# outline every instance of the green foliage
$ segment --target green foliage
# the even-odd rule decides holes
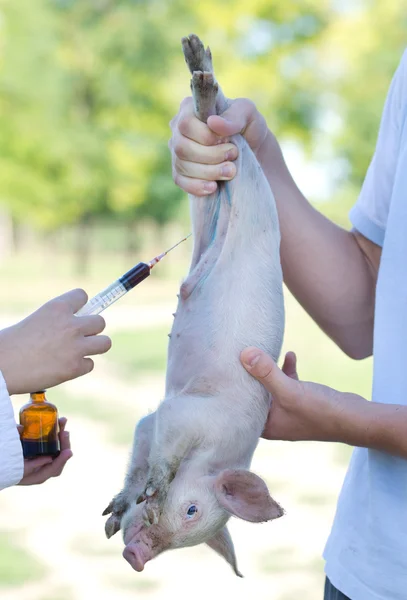
[[[5,587],[19,585],[25,583],[42,579],[45,574],[45,568],[37,559],[25,550],[15,543],[11,541],[11,535],[0,533],[0,587]]]
[[[139,376],[141,372],[159,373],[164,371],[166,366],[168,339],[168,328],[158,327],[150,329],[142,330],[135,332],[119,332],[115,334],[113,346],[109,354],[110,358],[123,373],[125,375],[135,377]]]
[[[208,0],[202,3],[177,0],[0,0],[0,201],[18,218],[46,230],[100,215],[121,220],[152,219],[161,225],[178,216],[183,195],[173,183],[167,142],[170,134],[168,123],[177,110],[180,99],[189,94],[188,75],[181,52],[180,37],[196,31],[214,50],[217,74],[228,97],[247,96],[254,100],[279,138],[291,138],[301,144],[309,156],[319,157],[321,132],[333,158],[343,159],[345,191],[339,179],[334,207],[328,204],[323,209],[344,223],[349,202],[344,197],[354,201],[372,155],[385,94],[405,44],[406,15],[399,0],[362,0],[353,6],[325,0],[275,0]],[[326,131],[326,117],[333,114],[340,125]]]

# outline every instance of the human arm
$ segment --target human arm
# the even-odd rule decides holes
[[[396,164],[402,107],[406,100],[405,58],[394,77],[387,97],[376,148],[358,203],[353,212],[353,221],[358,231],[347,231],[331,222],[311,206],[298,188],[287,167],[280,146],[252,102],[242,99],[236,100],[222,116],[210,116],[207,126],[194,117],[192,102],[188,99],[182,103],[180,111],[171,123],[173,135],[170,142],[175,182],[187,192],[202,196],[216,189],[216,181],[233,178],[236,171],[233,161],[238,151],[228,141],[233,134],[242,133],[257,156],[273,191],[278,210],[281,234],[281,259],[285,283],[305,309],[325,332],[352,358],[364,358],[372,353],[375,290]],[[223,173],[226,167],[230,169],[230,174]]]
[[[255,348],[246,348],[241,355],[242,364],[250,374],[260,381],[272,395],[272,404],[262,438],[294,441],[315,441],[336,442],[383,451],[407,459],[407,406],[370,402],[356,394],[340,392],[323,385],[298,380],[295,354],[287,353],[282,371],[269,356]]]
[[[266,129],[265,134],[260,130],[266,127],[264,120],[249,100],[241,100],[234,102],[225,115],[226,122],[219,117],[210,117],[208,124],[217,131],[217,136],[194,117],[192,103],[183,102],[177,121],[173,125],[172,147],[175,180],[184,190],[197,195],[204,195],[203,178],[219,179],[222,164],[208,165],[201,169],[199,161],[212,163],[224,159],[226,152],[230,151],[230,144],[208,145],[239,131],[243,131],[261,164],[272,189],[277,204],[281,234],[281,259],[285,283],[296,298],[318,324],[346,353],[355,358],[363,358],[371,353],[372,347],[375,288],[381,249],[362,235],[344,230],[330,221],[311,206],[296,185],[287,167],[278,142],[271,132]],[[231,178],[235,173],[234,163],[222,163],[232,169]],[[190,161],[178,158],[189,156]]]

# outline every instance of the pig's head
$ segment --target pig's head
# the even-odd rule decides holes
[[[146,526],[142,518],[143,503],[137,505],[135,500],[122,518],[121,526],[126,546],[123,553],[124,557],[136,571],[142,571],[147,562],[162,552],[170,549],[179,548],[205,543],[226,559],[237,575],[241,576],[237,568],[236,559],[232,540],[226,526],[228,519],[233,516],[252,522],[265,522],[282,516],[283,510],[271,497],[263,480],[252,472],[245,470],[225,470],[216,475],[197,478],[189,477],[185,472],[181,477],[176,476],[172,483],[158,523],[154,525]]]

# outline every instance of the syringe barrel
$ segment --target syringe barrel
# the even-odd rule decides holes
[[[100,314],[104,310],[115,302],[150,275],[150,267],[145,263],[138,263],[138,264],[101,292],[88,301],[86,305],[79,310],[76,314],[76,316],[83,316]]]
[[[120,280],[116,280],[114,283],[88,301],[76,314],[76,316],[96,315],[100,313],[119,299],[127,293],[126,287],[122,284]]]

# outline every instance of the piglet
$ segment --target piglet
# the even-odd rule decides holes
[[[103,514],[111,514],[104,527],[108,538],[121,529],[125,546],[123,556],[136,571],[142,571],[147,562],[165,550],[206,543],[229,562],[235,573],[240,576],[231,537],[227,525],[231,515],[251,522],[265,522],[282,516],[283,510],[271,496],[264,481],[250,470],[250,464],[268,415],[270,396],[260,383],[248,374],[240,362],[240,352],[248,346],[256,346],[268,353],[277,361],[281,350],[284,326],[284,307],[279,249],[280,237],[278,218],[272,191],[255,156],[242,136],[236,135],[231,140],[239,149],[236,178],[230,182],[219,182],[217,192],[206,198],[190,197],[194,244],[189,274],[181,286],[177,308],[169,342],[165,397],[155,412],[146,416],[137,424],[132,452],[123,490],[113,499]],[[196,35],[182,39],[184,55],[192,76],[191,85],[196,116],[204,123],[210,115],[221,114],[229,105],[215,80],[210,49],[206,49]]]

